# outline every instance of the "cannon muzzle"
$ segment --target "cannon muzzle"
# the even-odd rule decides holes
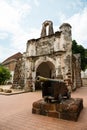
[[[39,82],[44,82],[48,80],[49,79],[41,76],[37,76],[36,81]]]

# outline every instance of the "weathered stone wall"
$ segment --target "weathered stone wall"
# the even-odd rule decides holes
[[[82,78],[82,83],[84,87],[87,87],[87,78]]]
[[[80,54],[75,54],[73,55],[72,64],[72,69],[73,67],[72,72],[72,77],[73,87],[73,91],[75,89],[83,86],[81,76],[81,59]]]
[[[83,86],[87,87],[87,68],[85,71],[81,71],[81,75]]]
[[[13,83],[12,87],[15,88],[24,88],[25,84],[24,82],[25,78],[24,69],[24,64],[23,57],[18,59],[17,60],[14,72]]]

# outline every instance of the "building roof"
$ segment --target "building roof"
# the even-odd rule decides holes
[[[2,64],[5,64],[10,62],[14,60],[16,60],[22,57],[22,54],[19,52],[9,57],[2,62]]]

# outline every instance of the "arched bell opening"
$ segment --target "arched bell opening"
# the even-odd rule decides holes
[[[54,34],[53,28],[53,24],[52,21],[49,21],[47,20],[42,24],[41,37],[43,37]]]

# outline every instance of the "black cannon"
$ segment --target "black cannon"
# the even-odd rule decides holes
[[[69,99],[71,95],[71,94],[68,89],[64,81],[62,80],[54,79],[46,78],[39,76],[37,76],[36,81],[41,83],[42,91],[42,96],[44,99],[44,101],[49,102],[53,102],[58,101],[56,102],[61,102],[62,99]]]

